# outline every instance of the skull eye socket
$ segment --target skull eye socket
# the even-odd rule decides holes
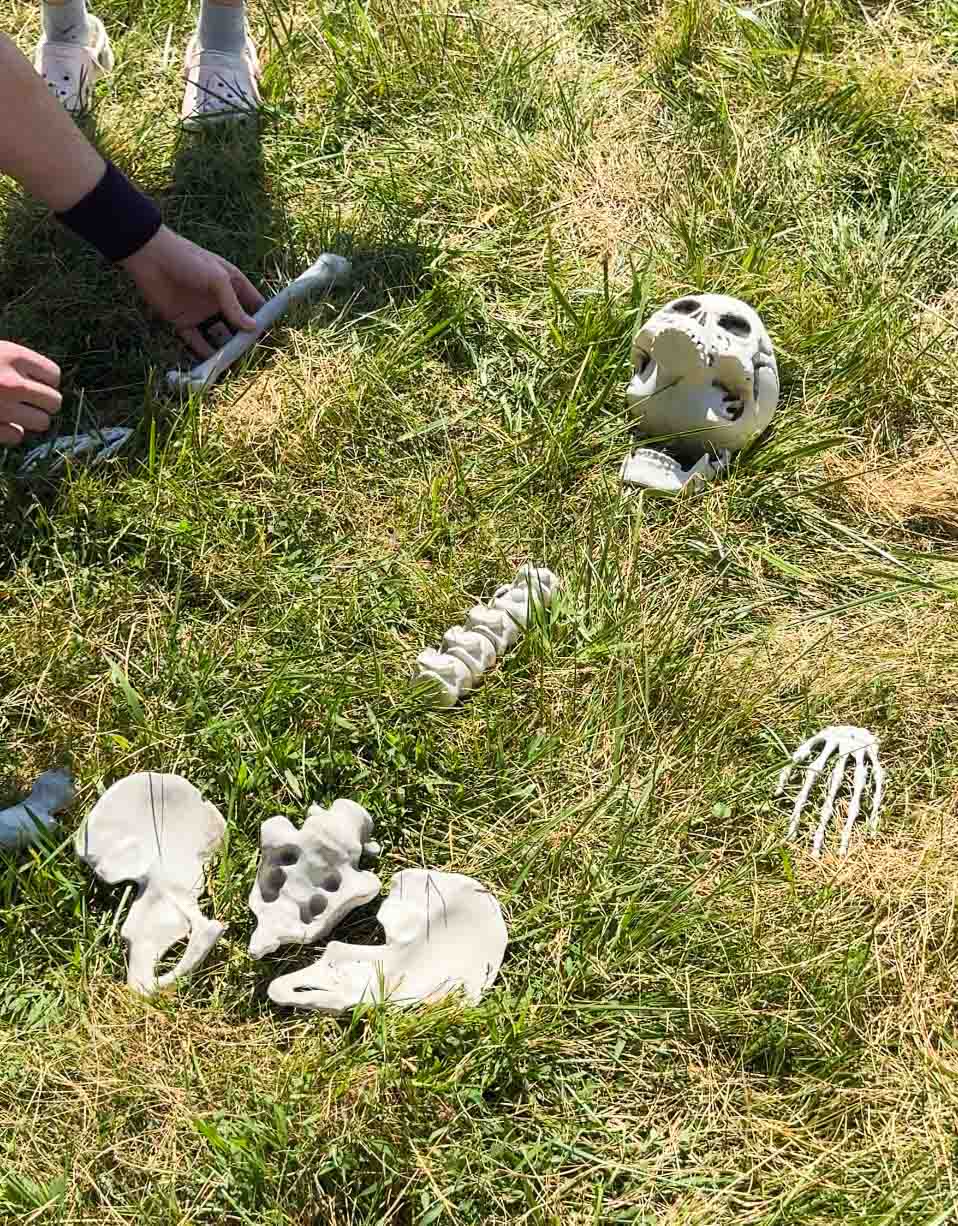
[[[722,329],[740,337],[749,337],[751,329],[747,320],[740,316],[732,314],[725,314],[719,317],[718,326]]]
[[[696,313],[701,309],[701,303],[697,300],[689,298],[680,300],[673,305],[671,309],[677,313],[689,315]]]
[[[640,351],[638,355],[638,363],[634,370],[641,376],[645,375],[649,368],[652,361],[651,356],[647,353]]]

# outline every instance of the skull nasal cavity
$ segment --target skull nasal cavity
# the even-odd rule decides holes
[[[733,334],[738,336],[745,337],[749,336],[751,331],[749,323],[742,317],[732,314],[725,314],[719,317],[718,324],[720,328]]]
[[[321,885],[324,890],[331,892],[339,888],[342,879],[340,874],[336,871],[332,871],[322,878]]]
[[[674,304],[672,308],[676,312],[683,314],[693,314],[701,309],[701,305],[699,301],[694,299],[682,299]]]

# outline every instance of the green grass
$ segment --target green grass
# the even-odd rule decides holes
[[[87,124],[107,151],[161,199],[170,222],[275,287],[329,246],[356,258],[356,291],[291,319],[199,409],[155,393],[155,375],[185,357],[124,283],[5,182],[0,193],[0,334],[48,353],[64,367],[66,419],[135,425],[136,446],[116,465],[28,489],[12,479],[16,455],[0,460],[0,800],[16,799],[40,770],[69,760],[81,786],[79,804],[44,848],[0,862],[0,1222],[204,1226],[670,1223],[674,1226],[946,1223],[958,1204],[958,1039],[954,1024],[958,834],[958,457],[955,344],[958,321],[958,6],[954,0],[763,0],[743,15],[719,0],[302,0],[254,2],[251,19],[268,62],[259,130],[191,139],[178,131],[179,58],[193,19],[181,0],[100,2],[119,60]],[[249,896],[261,820],[343,795],[369,807],[384,847],[383,876],[419,864],[473,874],[500,896],[511,941],[500,979],[480,1007],[371,1012],[341,1021],[278,1012],[265,998],[268,980],[314,955],[248,960]],[[738,293],[763,312],[779,354],[784,391],[772,438],[696,501],[620,496],[616,469],[630,437],[624,399],[631,332],[651,307],[693,287]],[[104,786],[146,768],[182,772],[228,816],[229,838],[211,874],[207,909],[230,926],[201,973],[168,997],[145,1002],[126,993],[117,915],[125,893],[101,887],[71,853],[71,832]],[[856,832],[849,860],[810,860],[811,813],[799,845],[781,847],[789,809],[770,797],[787,750],[828,722],[863,724],[879,734],[889,790],[877,841]],[[474,697],[450,714],[426,710],[406,686],[412,658],[529,557],[563,576],[563,598]],[[28,50],[39,26],[35,4],[13,3],[4,23]],[[338,935],[360,940],[374,928],[368,907]]]

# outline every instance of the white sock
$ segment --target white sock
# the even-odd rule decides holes
[[[49,3],[44,1],[41,6],[44,32],[48,40],[53,42],[84,45],[88,43],[90,38],[90,26],[85,0],[66,0],[62,3]]]
[[[246,38],[245,4],[231,4],[217,3],[213,0],[201,0],[201,5],[198,29],[198,40],[200,49],[223,52],[240,52],[245,48]]]

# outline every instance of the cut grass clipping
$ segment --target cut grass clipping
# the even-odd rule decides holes
[[[252,0],[250,18],[265,59],[263,114],[251,132],[179,132],[180,56],[196,14],[181,0],[100,1],[119,59],[84,123],[114,159],[160,199],[169,222],[275,289],[329,248],[356,261],[356,291],[294,314],[197,409],[152,393],[155,375],[187,359],[117,275],[5,182],[0,193],[0,334],[46,353],[64,367],[64,426],[133,425],[134,445],[112,466],[25,489],[5,457],[0,552],[0,803],[15,798],[43,768],[72,761],[81,797],[61,832],[24,857],[0,860],[0,1221],[14,1223],[275,1226],[654,1223],[751,1226],[941,1224],[954,1219],[958,1057],[954,1018],[958,876],[956,285],[958,281],[958,7],[953,0],[628,0]],[[369,808],[384,847],[383,876],[421,864],[477,876],[504,902],[511,943],[499,981],[478,1009],[375,1010],[339,1021],[272,1009],[265,984],[316,953],[251,962],[247,900],[262,819],[342,795]],[[616,471],[629,442],[624,398],[631,330],[655,305],[696,288],[738,294],[762,312],[778,351],[784,391],[772,438],[699,499],[621,498]],[[206,792],[230,822],[205,907],[231,926],[198,976],[148,1003],[126,993],[117,915],[129,899],[98,885],[70,852],[69,834],[106,784],[144,769],[178,771]],[[838,861],[836,822],[820,865],[808,858],[812,814],[797,845],[780,845],[789,812],[769,799],[788,750],[828,722],[867,726],[878,736],[889,783],[879,836]],[[551,567],[565,583],[555,610],[454,713],[430,712],[406,688],[413,658],[527,559]],[[38,5],[12,2],[4,23],[26,51],[39,33]],[[347,922],[342,939],[375,938],[371,908]]]

